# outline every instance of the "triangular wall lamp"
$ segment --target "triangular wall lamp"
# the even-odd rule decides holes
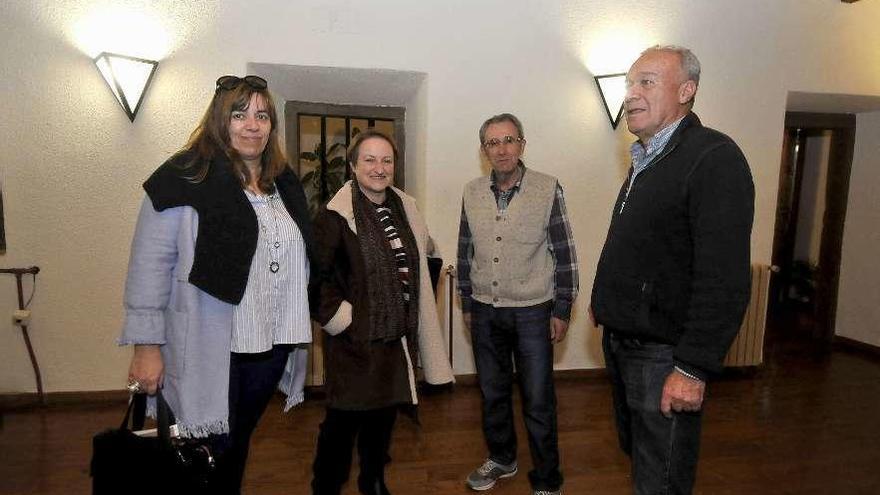
[[[608,117],[613,129],[616,129],[622,116],[623,106],[626,95],[625,73],[619,73],[615,74],[601,75],[594,77]]]
[[[156,61],[107,52],[103,52],[93,59],[95,63],[111,90],[131,121],[133,122],[158,65]]]

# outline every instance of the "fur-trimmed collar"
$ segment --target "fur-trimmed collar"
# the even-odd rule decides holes
[[[351,189],[353,180],[349,180],[341,187],[326,205],[327,209],[335,212],[345,219],[349,227],[353,233],[357,234],[355,223],[352,198]],[[415,199],[396,187],[392,186],[390,188],[401,200],[408,215],[415,204]]]

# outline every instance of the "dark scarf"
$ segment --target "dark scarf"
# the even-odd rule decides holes
[[[258,224],[256,215],[242,188],[240,180],[236,177],[226,156],[215,157],[212,161],[207,175],[202,182],[192,183],[185,178],[186,172],[182,166],[191,156],[186,153],[179,153],[160,166],[143,185],[156,211],[181,206],[191,206],[197,211],[199,219],[193,264],[188,277],[189,282],[205,292],[227,303],[238,304],[242,298],[246,287],[252,260],[257,247]],[[275,180],[279,193],[288,211],[303,235],[308,257],[312,259],[313,242],[310,218],[303,189],[296,175],[288,167]]]
[[[397,264],[387,237],[383,229],[373,205],[360,189],[354,180],[352,184],[352,204],[361,253],[367,271],[366,282],[369,310],[369,329],[363,335],[366,340],[371,341],[381,340],[388,341],[399,339],[403,336],[415,336],[418,324],[419,270],[419,255],[416,243],[400,199],[389,187],[386,192],[386,205],[391,211],[391,218],[397,229],[405,251],[409,267],[410,285],[410,298],[409,303],[404,299],[402,285],[399,277]]]

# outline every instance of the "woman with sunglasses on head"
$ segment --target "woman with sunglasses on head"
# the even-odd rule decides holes
[[[410,410],[417,404],[415,367],[420,364],[427,382],[433,384],[451,383],[453,377],[442,338],[426,257],[433,248],[425,223],[416,207],[414,199],[392,185],[397,151],[392,139],[377,131],[369,129],[355,137],[349,146],[348,160],[355,179],[346,183],[319,213],[315,221],[316,254],[314,275],[311,287],[314,317],[327,333],[324,340],[325,386],[327,405],[326,416],[320,428],[313,468],[312,490],[315,495],[337,495],[348,478],[356,438],[360,466],[358,489],[364,495],[388,495],[384,472],[397,411],[402,405]]]
[[[124,298],[126,317],[119,344],[135,346],[129,372],[129,390],[155,394],[160,387],[183,437],[208,437],[218,466],[210,484],[213,492],[239,494],[251,435],[278,384],[288,395],[287,408],[301,401],[305,366],[305,343],[312,341],[307,295],[310,258],[313,252],[311,228],[305,196],[298,178],[287,165],[277,137],[278,124],[275,107],[264,78],[225,76],[218,79],[213,99],[186,146],[156,170],[143,185],[146,192],[135,231]]]

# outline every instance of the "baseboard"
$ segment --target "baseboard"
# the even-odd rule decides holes
[[[39,407],[58,407],[76,405],[86,405],[106,403],[124,403],[127,399],[129,393],[125,390],[109,390],[105,391],[55,392],[45,394],[45,403],[41,403],[38,393],[22,393],[0,394],[0,411],[6,411],[16,409]],[[605,379],[607,375],[605,368],[588,369],[554,370],[554,379],[559,380]],[[476,374],[456,375],[456,385],[463,386],[474,386],[478,384]],[[310,386],[305,389],[306,398],[320,400],[325,398],[325,393],[322,386]],[[451,391],[453,387],[449,385],[442,385],[436,386],[424,385],[422,391],[426,393],[445,393]]]
[[[871,358],[875,360],[880,360],[880,347],[843,336],[835,335],[833,339],[833,345],[837,348],[849,351],[853,351]]]
[[[85,405],[107,403],[124,403],[129,395],[127,390],[108,390],[104,391],[62,392],[45,393],[45,402],[41,402],[38,393],[22,393],[0,394],[0,410],[6,410],[37,407],[53,407],[77,405]]]
[[[607,373],[605,368],[593,368],[591,369],[580,369],[554,370],[553,375],[555,380],[559,381],[574,380],[580,380],[607,379]],[[455,376],[456,380],[456,385],[469,386],[474,386],[478,385],[476,374],[461,374]]]

